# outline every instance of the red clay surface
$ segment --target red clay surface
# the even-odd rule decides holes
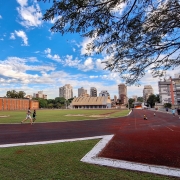
[[[173,167],[180,168],[180,119],[169,114],[157,112],[155,118],[153,115],[154,112],[149,110],[134,110],[130,115],[126,117],[110,119],[87,121],[66,122],[46,123],[35,123],[34,125],[26,124],[0,124],[0,145],[5,144],[22,143],[44,141],[77,138],[89,137],[105,135],[116,134],[99,156],[104,157],[135,162],[145,163],[150,164],[168,166]],[[148,118],[148,120],[143,120],[144,113]]]

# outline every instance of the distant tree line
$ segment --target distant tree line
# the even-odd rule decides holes
[[[14,90],[10,91],[7,91],[6,96],[8,98],[17,98],[21,99],[25,98],[26,93],[24,91],[20,91],[18,92]]]
[[[151,108],[154,107],[156,102],[159,103],[160,103],[160,101],[159,94],[153,95],[155,94],[152,94],[148,97],[147,102],[147,106],[150,106]],[[133,103],[135,102],[135,99],[131,98],[130,97],[128,101],[129,105],[129,108],[133,108],[134,107]],[[138,97],[137,100],[137,102],[143,102],[144,101],[143,97]]]
[[[73,98],[67,100],[63,97],[57,97],[54,99],[47,99],[37,98],[33,98],[33,100],[38,100],[39,102],[39,106],[40,108],[44,108],[55,109],[53,108],[58,109],[65,109],[69,106],[73,99]]]
[[[73,98],[66,100],[65,98],[61,97],[57,97],[54,99],[49,99],[35,98],[31,98],[34,100],[38,100],[39,102],[39,108],[52,108],[50,109],[55,108],[60,109],[60,108],[64,109],[68,107],[74,98]],[[26,94],[24,91],[20,91],[18,92],[14,90],[10,90],[12,91],[7,91],[6,96],[8,98],[15,98],[24,99]]]

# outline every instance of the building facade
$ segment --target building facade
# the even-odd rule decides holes
[[[74,98],[71,104],[72,108],[75,109],[96,109],[96,108],[100,109],[104,109],[111,108],[111,100],[109,96],[102,96],[100,97],[82,97]]]
[[[110,95],[108,91],[107,90],[103,90],[99,93],[99,97],[103,96],[108,97],[110,97]]]
[[[163,81],[159,81],[158,84],[160,100],[161,104],[170,103],[170,104],[180,106],[180,74],[178,77],[176,74],[175,78],[171,78],[167,80],[166,79]]]
[[[38,91],[38,93],[34,93],[33,96],[33,98],[36,98],[47,99],[47,95],[43,94],[43,91]]]
[[[127,95],[127,86],[124,84],[119,84],[118,87],[119,97],[121,104],[127,104],[128,100]]]
[[[78,97],[82,96],[87,94],[87,90],[82,87],[80,88],[78,88]]]
[[[175,101],[174,99],[175,106],[176,105],[180,106],[180,75],[178,78],[174,78],[172,79],[174,86],[174,97]]]
[[[90,96],[93,97],[97,97],[97,89],[95,87],[91,87],[90,90]]]
[[[172,105],[172,99],[171,95],[172,97],[171,93],[172,95],[171,88],[171,80],[166,80],[162,81],[159,81],[158,84],[159,92],[160,102],[163,104],[167,103],[171,103]]]
[[[151,85],[145,85],[143,91],[143,98],[145,103],[146,103],[150,95],[154,94],[154,91]]]
[[[63,97],[67,100],[73,98],[73,88],[70,84],[66,84],[65,86],[59,88],[59,97]]]
[[[27,110],[28,108],[33,109],[39,109],[39,102],[36,100],[23,99],[11,98],[0,98],[0,111],[7,110]]]

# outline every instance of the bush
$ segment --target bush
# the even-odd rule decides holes
[[[170,103],[165,103],[164,106],[166,108],[171,108],[172,106],[172,104]]]

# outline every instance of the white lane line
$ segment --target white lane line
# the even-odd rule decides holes
[[[47,141],[31,142],[27,143],[29,142],[25,143],[20,143],[8,144],[4,144],[0,145],[0,148],[14,147],[19,146],[23,146],[36,145],[51,144],[58,143],[67,142],[80,141],[84,140],[97,139],[101,139],[105,136],[96,136],[92,137],[79,138],[69,139],[57,140]]]
[[[174,130],[168,127],[165,127],[172,131],[174,131]]]
[[[164,175],[171,176],[180,177],[180,169],[176,168],[172,168],[165,166],[159,166],[146,164],[131,162],[120,160],[118,160],[107,158],[98,157],[98,155],[112,138],[113,136],[114,135],[105,136],[104,137],[100,142],[96,144],[94,148],[84,156],[81,160],[83,162],[104,166],[108,166],[118,168],[131,170],[145,172],[151,173]]]

